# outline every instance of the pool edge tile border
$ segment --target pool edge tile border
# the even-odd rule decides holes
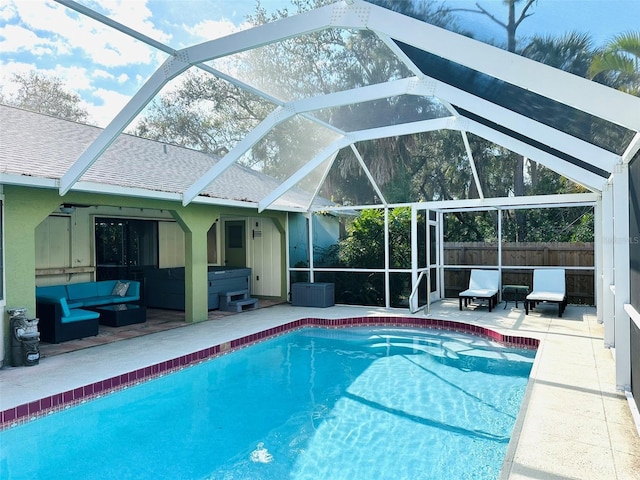
[[[330,319],[310,317],[292,321],[287,323],[171,359],[70,390],[45,397],[41,399],[13,407],[0,412],[0,431],[11,428],[116,392],[232,352],[264,340],[307,327],[344,328],[357,326],[380,327],[405,327],[437,329],[469,334],[497,342],[509,348],[537,349],[541,341],[535,338],[501,334],[489,328],[457,321],[428,318],[383,316],[379,317],[357,317]]]

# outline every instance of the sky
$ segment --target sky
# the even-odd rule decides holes
[[[104,128],[137,90],[162,63],[167,55],[51,0],[1,0],[0,5],[0,88],[4,95],[10,95],[17,86],[10,80],[14,73],[25,74],[34,70],[62,79],[68,89],[82,97],[82,105],[89,113],[91,122]],[[246,16],[255,11],[256,0],[78,0],[79,3],[173,48],[178,49],[226,35],[246,27]],[[618,33],[640,30],[640,0],[539,0],[530,11],[534,14],[525,20],[517,31],[520,38],[536,34],[560,36],[571,31],[590,34],[597,46],[603,45]],[[479,40],[504,44],[504,30],[482,15],[456,13],[460,25],[473,32]],[[453,8],[471,8],[476,2],[500,19],[506,19],[507,11],[502,0],[445,0],[437,1]],[[295,11],[288,0],[262,0],[261,5],[269,12],[288,7],[290,12]]]

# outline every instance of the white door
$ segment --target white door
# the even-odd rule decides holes
[[[248,234],[250,245],[250,266],[252,270],[252,276],[251,291],[252,295],[271,296],[281,296],[281,235],[273,222],[270,218],[251,218],[249,221]]]

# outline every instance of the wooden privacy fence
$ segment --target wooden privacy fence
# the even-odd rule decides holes
[[[510,284],[527,285],[531,288],[533,281],[533,267],[556,267],[566,268],[566,284],[569,303],[595,305],[595,294],[594,271],[570,269],[572,267],[594,268],[594,244],[583,242],[535,242],[517,243],[502,243],[502,266],[505,267],[502,273],[502,285]],[[470,242],[445,242],[443,263],[446,267],[444,279],[445,297],[457,297],[458,293],[468,287],[470,268],[454,268],[458,266],[489,267],[498,268],[498,243]]]

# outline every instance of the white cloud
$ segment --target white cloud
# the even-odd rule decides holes
[[[126,74],[122,73],[124,74],[119,75],[117,79],[117,81],[119,84],[123,84],[127,82],[128,81],[130,77]]]
[[[80,52],[97,64],[104,67],[113,67],[137,64],[147,65],[153,58],[153,49],[129,36],[88,17],[77,13],[61,5],[44,0],[22,1],[14,3],[21,20],[32,33],[35,38],[25,38],[27,44],[36,45],[40,43],[51,47],[50,54],[55,55],[63,55],[73,52]],[[125,9],[125,13],[133,15],[128,20],[133,29],[145,25],[150,14],[146,7],[142,9],[138,7]],[[145,29],[155,34],[162,42],[170,37],[146,25]],[[127,2],[133,5],[145,5],[140,2]]]
[[[60,42],[55,40],[42,38],[33,32],[20,26],[14,25],[6,25],[0,28],[0,37],[4,37],[0,42],[0,50],[5,53],[14,52],[29,52],[37,56],[42,56],[53,55],[58,51],[65,48]]]
[[[204,41],[216,39],[239,31],[243,29],[242,25],[239,26],[226,19],[219,20],[221,21],[208,20],[198,23],[191,27],[183,24],[183,28],[190,34],[199,41]]]
[[[16,17],[17,14],[15,5],[11,3],[4,3],[0,5],[0,21],[8,21]]]
[[[102,69],[94,69],[92,73],[92,77],[94,78],[105,79],[113,79],[114,75],[107,71]]]
[[[128,27],[133,29],[153,39],[166,44],[171,41],[171,35],[156,28],[153,23],[152,12],[147,8],[146,1],[117,0],[109,2],[105,6],[109,12],[108,16]]]
[[[126,104],[130,100],[130,96],[124,95],[115,91],[103,89],[96,89],[92,91],[92,97],[99,99],[103,105],[89,104],[86,105],[87,110],[90,114],[91,118],[95,121],[98,126],[104,127],[109,124]]]

